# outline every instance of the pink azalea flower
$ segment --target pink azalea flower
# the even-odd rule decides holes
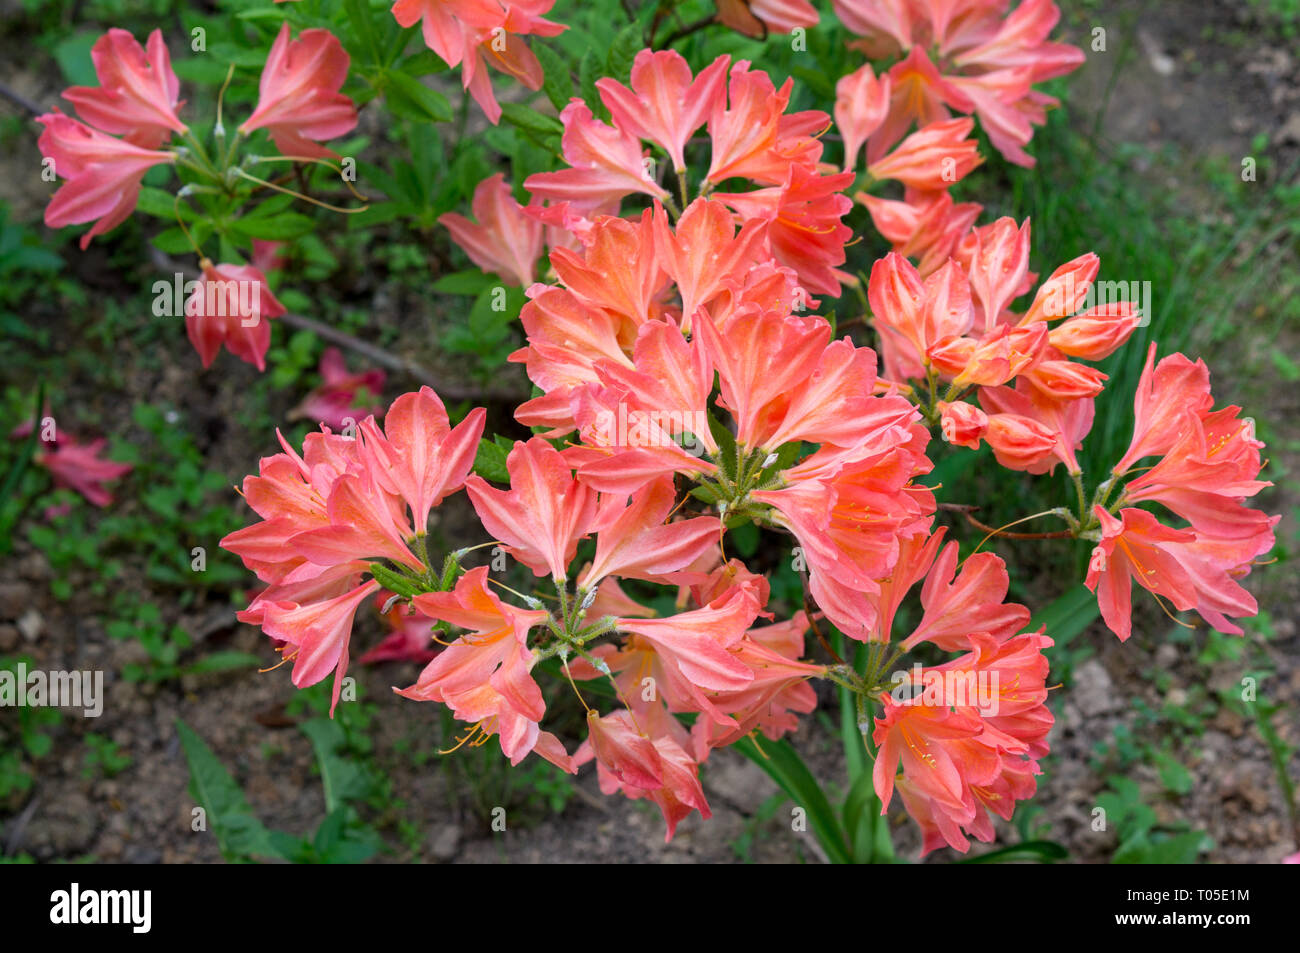
[[[687,61],[675,50],[653,51],[647,48],[636,55],[631,72],[631,89],[611,78],[598,79],[596,86],[617,127],[637,138],[654,142],[666,151],[680,174],[686,167],[684,152],[687,141],[708,119],[718,100],[725,97],[725,81],[729,56],[720,56],[693,78]]]
[[[908,188],[920,191],[940,191],[961,180],[982,162],[975,140],[970,138],[974,125],[971,119],[953,119],[929,124],[908,136],[887,155],[868,166],[868,173],[875,179],[893,179],[901,182]]]
[[[225,536],[220,545],[237,555],[268,585],[238,617],[263,628],[270,636],[296,645],[295,684],[311,684],[336,669],[336,692],[346,666],[352,620],[359,602],[379,589],[379,583],[362,579],[371,560],[384,559],[414,572],[427,573],[429,568],[409,547],[424,530],[430,508],[464,484],[482,428],[482,410],[452,430],[440,403],[430,390],[402,397],[387,410],[387,435],[368,417],[354,438],[324,432],[307,435],[301,457],[280,438],[285,452],[262,459],[258,475],[245,478],[242,495],[263,521]]]
[[[899,556],[898,538],[928,531],[935,501],[929,491],[910,482],[930,468],[923,451],[925,430],[918,424],[887,427],[851,451],[825,447],[798,465],[782,473],[783,487],[754,493],[755,498],[774,507],[773,521],[794,533],[810,575],[809,588],[827,617],[850,638],[869,639],[876,625],[877,611],[872,600],[880,593],[880,581],[889,576]]]
[[[595,519],[599,527],[594,563],[579,576],[579,586],[587,591],[607,576],[655,581],[694,562],[717,542],[723,528],[716,517],[703,516],[671,523],[665,521],[675,506],[676,493],[670,479],[664,477],[646,485],[628,501],[615,496],[604,502]]]
[[[126,141],[146,149],[156,149],[174,133],[185,133],[188,127],[177,117],[179,82],[171,67],[169,54],[160,31],[156,29],[148,36],[147,51],[125,30],[113,28],[98,39],[92,48],[91,55],[101,85],[97,87],[70,87],[62,95],[75,105],[81,118],[99,130],[124,137]]]
[[[853,179],[852,174],[822,175],[814,169],[798,164],[790,164],[782,185],[743,193],[717,193],[716,198],[738,212],[747,224],[756,220],[767,224],[764,234],[772,259],[795,272],[808,291],[839,296],[842,283],[852,283],[852,277],[837,268],[845,262],[844,247],[853,231],[840,220],[852,208],[852,200],[840,193]]]
[[[543,250],[543,223],[523,212],[523,208],[514,198],[501,172],[482,180],[475,190],[472,205],[477,224],[456,213],[445,213],[437,220],[451,232],[453,239],[484,272],[495,272],[509,284],[527,287],[532,284],[537,261]]]
[[[661,200],[669,194],[650,176],[639,140],[627,132],[594,119],[590,109],[583,101],[575,99],[559,114],[565,129],[561,140],[564,159],[572,167],[553,172],[535,173],[523,184],[535,197],[557,201],[570,201],[578,205],[593,207],[636,193],[643,193]]]
[[[474,408],[456,427],[452,428],[444,404],[431,387],[423,386],[418,393],[403,394],[392,403],[384,417],[384,431],[371,417],[361,424],[362,445],[361,457],[382,489],[401,498],[410,507],[415,534],[422,537],[426,532],[429,512],[447,496],[457,491],[469,475],[483,430],[486,413],[482,408]]]
[[[535,747],[544,758],[554,751],[552,744],[536,748],[542,734],[537,726],[546,711],[541,692],[530,673],[534,657],[525,644],[528,631],[548,618],[546,610],[522,610],[501,601],[487,586],[487,567],[476,568],[463,575],[452,592],[424,594],[411,601],[417,610],[434,619],[443,620],[469,631],[439,653],[410,688],[398,690],[398,694],[419,701],[445,702],[461,721],[471,722],[484,737],[498,734],[503,752],[516,765]]]
[[[757,729],[773,741],[798,728],[795,712],[808,713],[816,708],[816,694],[808,680],[824,673],[826,667],[797,661],[804,648],[804,633],[808,626],[807,617],[801,612],[787,622],[750,629],[733,650],[734,656],[752,670],[754,677],[744,688],[734,691],[713,693],[711,699],[716,708],[736,720],[735,727],[722,726],[714,719],[697,718],[692,730],[695,757],[702,762],[710,749],[729,745]]]
[[[519,80],[531,89],[540,89],[543,78],[540,63],[522,38],[528,35],[555,36],[567,28],[544,18],[555,0],[397,0],[391,11],[400,26],[409,27],[421,22],[423,37],[427,45],[451,67],[462,65],[462,83],[494,125],[502,114],[485,67],[489,64]]]
[[[655,245],[660,265],[679,290],[682,303],[682,330],[689,331],[697,310],[725,290],[725,282],[733,273],[762,260],[763,222],[752,220],[737,230],[733,216],[722,202],[699,199],[685,209],[673,228],[669,225],[666,214],[658,209],[654,217]]]
[[[996,430],[991,446],[1002,451],[1001,465],[1035,474],[1051,472],[1058,463],[1064,463],[1068,472],[1075,473],[1082,471],[1076,455],[1092,425],[1095,409],[1093,399],[1060,400],[1022,381],[1017,381],[1015,389],[1003,386],[980,388],[979,399],[990,418],[990,430]],[[1003,418],[994,429],[993,422],[996,417]],[[1050,447],[1046,441],[1048,437],[1052,438]]]
[[[902,201],[885,199],[860,192],[853,198],[867,207],[877,230],[893,244],[893,251],[905,257],[918,259],[918,271],[922,278],[927,277],[952,258],[961,239],[970,230],[983,208],[977,203],[955,203],[948,191],[934,193],[909,190]]]
[[[726,726],[734,726],[735,720],[720,711],[704,693],[742,690],[754,680],[754,672],[730,651],[741,640],[761,609],[758,599],[748,587],[737,587],[703,607],[662,619],[621,618],[617,622],[619,629],[637,636],[631,651],[652,652],[656,663],[656,681],[671,710],[700,710]]]
[[[587,486],[574,480],[570,469],[559,453],[544,440],[534,437],[525,443],[517,442],[506,458],[511,485],[506,491],[493,488],[479,476],[473,475],[466,480],[466,489],[483,524],[494,537],[506,544],[507,551],[541,576],[549,574],[557,583],[567,579],[567,567],[574,557],[578,540],[590,531],[596,511],[597,495]]]
[[[110,136],[55,111],[36,118],[46,127],[38,142],[42,154],[53,161],[53,170],[66,181],[55,194],[45,211],[45,223],[52,228],[95,221],[93,226],[79,241],[83,251],[94,236],[105,233],[125,221],[137,205],[143,176],[152,166],[175,161],[175,153],[150,150]]]
[[[1113,468],[1113,473],[1122,474],[1145,456],[1167,454],[1179,437],[1188,412],[1200,418],[1210,411],[1213,401],[1210,391],[1208,367],[1200,360],[1193,362],[1181,354],[1170,355],[1155,364],[1156,345],[1151,343],[1135,397],[1135,420],[1134,435],[1128,451]]]
[[[312,158],[338,158],[338,154],[318,143],[349,133],[357,124],[357,112],[353,101],[339,91],[347,76],[350,59],[337,38],[325,29],[303,30],[296,40],[291,40],[287,21],[282,26],[272,47],[259,83],[259,100],[253,113],[238,129],[246,134],[265,127],[282,155]]]
[[[1121,509],[1118,520],[1098,505],[1094,511],[1102,526],[1101,540],[1093,551],[1085,584],[1097,593],[1103,619],[1123,642],[1131,636],[1131,583],[1135,580],[1145,589],[1168,599],[1180,611],[1196,606],[1195,585],[1188,571],[1165,544],[1195,543],[1195,533],[1163,526],[1149,512],[1131,508]]]
[[[261,270],[250,265],[215,264],[205,258],[201,263],[203,280],[186,301],[185,310],[187,332],[206,369],[210,366],[223,344],[231,354],[263,371],[271,337],[270,321],[285,314],[286,310],[271,291]]]
[[[665,842],[671,840],[679,823],[695,809],[707,820],[712,815],[698,778],[698,765],[679,741],[665,731],[647,734],[630,711],[620,710],[602,717],[589,713],[589,755],[597,759],[601,790],[605,793],[622,792],[631,799],[649,798],[659,806],[667,824]]]
[[[765,71],[750,69],[749,61],[736,61],[729,73],[726,99],[717,97],[707,126],[712,145],[712,160],[706,179],[715,184],[734,177],[753,179],[761,184],[780,185],[786,181],[792,163],[813,169],[820,158],[823,146],[810,134],[825,129],[831,117],[817,111],[785,114],[794,83],[788,78],[778,91]]]
[[[335,677],[330,711],[332,716],[338,701],[349,660],[348,650],[354,616],[361,603],[380,588],[373,580],[334,597],[302,604],[280,603],[266,607],[260,624],[267,635],[293,646],[295,650],[285,658],[294,660],[292,679],[297,687],[304,688],[323,680],[333,670]]]
[[[1010,582],[1004,561],[994,553],[975,553],[965,560],[958,571],[958,545],[951,541],[943,549],[928,572],[921,593],[922,619],[913,632],[900,644],[909,649],[923,641],[929,641],[945,651],[965,651],[973,648],[970,633],[976,631],[986,633],[997,643],[1003,642],[1022,630],[1030,621],[1030,612],[1024,605],[1005,602]]]
[[[668,312],[662,299],[665,283],[663,252],[656,241],[662,213],[645,209],[639,218],[631,220],[601,215],[592,220],[580,251],[568,248],[555,248],[550,255],[551,265],[560,281],[586,306],[596,311],[591,320],[598,320],[602,310],[613,319],[620,339],[634,335],[642,323],[667,316]]]
[[[1080,49],[1047,40],[1060,15],[1052,0],[1023,0],[1008,15],[1005,4],[971,0],[937,3],[917,3],[912,0],[832,0],[837,16],[851,32],[866,38],[851,45],[860,47],[871,59],[906,55],[889,70],[893,93],[888,114],[871,137],[867,161],[874,162],[904,135],[914,121],[920,126],[950,118],[950,109],[977,115],[994,146],[1010,161],[1030,168],[1035,162],[1023,149],[1055,100],[1033,89],[1032,85],[1069,72],[1081,65],[1085,57]]]
[[[985,633],[972,634],[973,652],[937,668],[923,670],[910,699],[897,700],[890,694],[882,695],[885,717],[876,719],[873,739],[879,747],[873,773],[874,787],[885,811],[896,787],[909,813],[923,830],[923,854],[945,844],[964,853],[968,848],[967,834],[987,843],[995,835],[988,811],[1009,820],[1016,801],[1033,795],[1039,759],[1048,753],[1046,738],[1054,720],[1046,704],[1048,663],[1041,650],[1054,644],[1042,634],[1024,635],[1002,642]],[[930,675],[953,676],[938,683],[967,686],[958,690],[967,697],[947,697],[947,687],[932,701],[922,689]]]
[[[852,171],[856,167],[858,155],[863,145],[884,120],[888,111],[891,92],[891,81],[887,74],[877,78],[869,63],[864,65],[857,70],[841,78],[837,83],[834,113],[835,124],[841,132],[844,142],[844,171]]]

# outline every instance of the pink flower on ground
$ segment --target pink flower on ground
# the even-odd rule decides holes
[[[100,459],[100,454],[108,442],[102,438],[83,444],[78,443],[65,433],[53,449],[38,449],[34,461],[48,470],[56,486],[69,488],[76,491],[92,504],[103,508],[112,502],[112,497],[104,485],[130,472],[132,465]]]
[[[338,154],[318,143],[349,133],[357,124],[357,112],[353,101],[339,91],[347,76],[350,59],[337,38],[325,29],[304,29],[296,40],[291,40],[287,21],[282,26],[269,54],[259,85],[259,101],[253,113],[238,129],[245,134],[265,127],[282,155],[312,158],[338,158]]]
[[[160,30],[155,29],[147,39],[147,53],[129,32],[114,27],[98,39],[92,48],[91,55],[101,85],[97,87],[71,87],[63,93],[64,98],[73,103],[83,121],[107,133],[123,136],[126,141],[147,149],[156,149],[174,133],[184,133],[188,127],[176,116],[180,83],[171,67],[169,55]]]
[[[302,402],[289,412],[289,419],[305,419],[324,424],[333,430],[342,431],[351,423],[353,427],[367,416],[383,417],[383,406],[369,401],[377,401],[385,385],[386,375],[384,371],[375,369],[354,373],[348,371],[342,353],[336,348],[330,347],[324,351],[318,368],[323,382],[305,397]],[[368,400],[363,406],[358,403],[363,393]]]

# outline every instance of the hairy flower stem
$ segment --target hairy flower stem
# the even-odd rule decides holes
[[[1082,526],[1088,521],[1088,507],[1086,501],[1086,494],[1081,472],[1070,472],[1070,476],[1076,490],[1079,507],[1078,526]]]

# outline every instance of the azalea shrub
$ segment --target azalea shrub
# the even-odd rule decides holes
[[[299,688],[330,680],[337,706],[350,666],[357,613],[380,611],[391,633],[361,659],[416,659],[425,667],[401,697],[446,706],[465,727],[457,745],[497,744],[513,765],[533,756],[572,774],[594,761],[602,791],[655,802],[671,836],[686,816],[710,814],[699,772],[716,748],[737,746],[790,792],[833,861],[893,858],[885,812],[898,803],[921,829],[922,853],[988,841],[1034,791],[1052,728],[1048,649],[1098,615],[1121,642],[1133,634],[1134,592],[1172,617],[1234,635],[1258,607],[1241,581],[1272,549],[1277,518],[1255,508],[1264,448],[1249,417],[1215,399],[1206,363],[1152,341],[1124,423],[1129,447],[1099,470],[1082,465],[1107,360],[1149,325],[1149,302],[1099,295],[1100,260],[1090,252],[1031,273],[1031,222],[987,216],[968,178],[986,160],[1034,167],[1034,135],[1084,51],[1055,37],[1059,12],[1051,0],[743,0],[586,5],[539,0],[308,0],[248,8],[203,52],[183,38],[198,96],[185,92],[163,32],[107,31],[90,50],[98,85],[68,88],[64,106],[39,116],[41,152],[58,183],[45,214],[51,227],[80,227],[83,250],[138,213],[171,220],[154,245],[189,262],[184,280],[162,289],[188,332],[170,344],[178,361],[243,361],[261,370],[286,308],[275,286],[297,246],[320,247],[322,231],[418,220],[470,267],[439,280],[431,294],[476,296],[460,336],[486,344],[494,381],[515,381],[512,423],[431,379],[386,402],[378,395],[398,382],[360,356],[327,352],[319,385],[295,411],[321,429],[267,448],[240,489],[254,517],[221,541],[259,581],[240,620],[261,627]],[[1009,538],[1087,549],[1087,573],[1035,607],[1014,602],[999,542]],[[838,694],[849,779],[814,779],[786,741],[818,706],[818,681]],[[1035,476],[1057,504],[999,527],[983,524],[962,478],[971,458],[995,484]],[[120,468],[68,437],[36,454],[55,478],[103,506]],[[471,509],[487,541],[439,550],[432,527],[447,506]],[[548,728],[545,682],[573,693],[586,713],[581,736]],[[376,155],[372,139],[393,124],[410,130],[411,155]],[[830,808],[830,788],[849,791],[842,812]]]

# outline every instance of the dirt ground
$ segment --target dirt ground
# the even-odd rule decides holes
[[[84,858],[135,863],[219,861],[212,835],[192,832],[188,773],[175,728],[178,717],[197,730],[241,783],[255,814],[268,826],[305,834],[324,812],[309,742],[279,714],[295,693],[284,670],[189,676],[157,687],[114,678],[137,649],[106,637],[94,607],[54,600],[49,590],[51,571],[42,554],[20,539],[14,554],[0,569],[0,655],[23,652],[42,669],[103,669],[110,684],[107,711],[92,725],[66,718],[56,730],[53,753],[42,761],[36,785],[23,799],[0,806],[1,852],[45,861]],[[777,790],[759,769],[731,750],[715,753],[703,772],[713,820],[691,816],[668,845],[655,807],[600,795],[590,767],[576,781],[580,789],[559,814],[544,813],[498,833],[450,794],[445,771],[409,759],[410,746],[432,747],[434,714],[392,695],[391,686],[411,684],[418,669],[404,663],[352,668],[374,710],[375,755],[419,833],[380,859],[438,862],[794,862],[822,860],[812,836],[791,830],[789,803],[764,820],[760,809]],[[1070,109],[1116,142],[1137,142],[1190,155],[1208,151],[1238,162],[1260,132],[1270,135],[1270,153],[1286,159],[1300,149],[1300,45],[1258,30],[1243,3],[1173,2],[1099,5],[1099,11],[1067,18],[1070,39],[1087,48],[1092,26],[1108,29],[1108,52],[1092,53],[1071,87]],[[1071,681],[1052,697],[1057,720],[1048,773],[1035,800],[1044,835],[1065,844],[1077,862],[1105,861],[1115,846],[1115,833],[1093,832],[1090,820],[1106,778],[1089,764],[1096,746],[1111,738],[1118,724],[1133,725],[1135,698],[1158,710],[1166,700],[1149,673],[1168,671],[1175,686],[1200,682],[1225,691],[1240,682],[1243,663],[1225,660],[1205,670],[1188,650],[1140,632],[1125,646],[1096,626],[1082,636],[1099,649],[1073,669]],[[1203,859],[1231,863],[1273,862],[1296,849],[1267,751],[1250,723],[1222,708],[1187,747],[1192,786],[1185,796],[1155,794],[1152,805],[1162,825],[1205,829],[1216,843]],[[270,447],[250,446],[246,432],[228,422],[253,371],[232,361],[196,377],[189,367],[146,365],[125,354],[128,394],[84,395],[87,401],[143,398],[174,404],[195,432],[211,467],[236,478]],[[1269,693],[1294,716],[1277,724],[1284,741],[1300,746],[1300,636],[1296,631],[1297,580],[1288,564],[1251,578],[1275,628],[1267,649],[1279,673]],[[261,633],[233,621],[230,607],[215,599],[178,617],[201,651],[220,648],[270,655]],[[828,720],[807,719],[793,742],[823,779],[844,776],[831,705]],[[1300,393],[1264,379],[1229,383],[1227,397],[1283,422],[1300,414]],[[131,767],[111,780],[85,780],[79,738],[89,728],[114,740],[132,759]],[[377,317],[417,329],[430,319],[427,303],[376,287]],[[3,175],[0,190],[21,219],[39,215],[39,201],[16,175]],[[1295,539],[1293,487],[1273,489],[1262,506],[1286,514],[1278,539]],[[10,83],[38,102],[54,102],[57,79],[20,73]],[[1126,14],[1141,9],[1134,25],[1135,55],[1110,85]],[[896,804],[891,816],[902,856],[916,857],[916,832]],[[1126,771],[1145,788],[1159,789],[1156,766],[1140,762]],[[75,266],[89,282],[110,266],[93,252]],[[1299,463],[1293,446],[1269,451],[1293,474]],[[1198,184],[1177,169],[1168,176],[1195,201]],[[361,644],[373,644],[378,630],[362,628]],[[1268,347],[1243,337],[1228,348]],[[33,146],[13,162],[37,162]]]

